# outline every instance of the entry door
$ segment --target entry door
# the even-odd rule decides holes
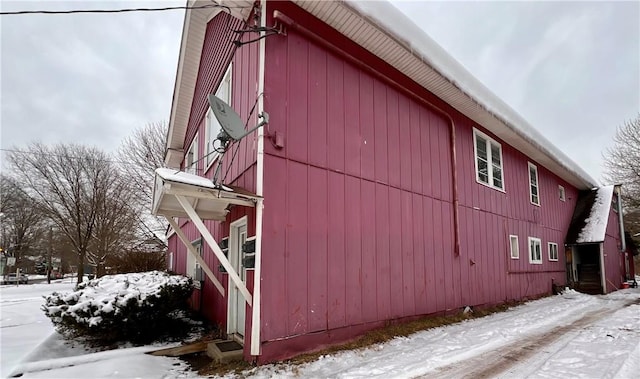
[[[229,290],[228,318],[228,334],[237,336],[241,340],[243,339],[245,332],[246,301],[238,289],[234,284],[232,280],[229,280]],[[243,265],[243,255],[242,248],[247,236],[247,232],[246,217],[232,223],[230,233],[229,258],[231,264],[238,274],[242,281],[246,284],[246,271]]]

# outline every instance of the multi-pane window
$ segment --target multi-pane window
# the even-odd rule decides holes
[[[565,201],[566,199],[565,188],[563,186],[559,185],[558,188],[559,198],[561,201]]]
[[[519,251],[518,236],[516,235],[511,235],[509,236],[510,240],[510,255],[512,259],[519,259]]]
[[[552,242],[548,243],[548,251],[549,261],[557,261],[558,259],[558,245],[555,243],[550,243]]]
[[[205,152],[207,167],[218,157],[218,155],[215,150],[214,142],[222,129],[219,123],[210,108],[209,108],[206,114],[205,123]],[[230,65],[226,72],[220,85],[215,93],[215,95],[226,103],[231,106],[231,96],[232,74],[232,66]]]
[[[504,190],[501,145],[486,135],[475,129],[474,130],[474,147],[475,153],[476,175],[477,181],[493,188]]]
[[[529,259],[530,263],[535,264],[542,264],[541,247],[541,242],[540,238],[528,237],[529,247]]]
[[[185,171],[193,174],[197,174],[198,152],[198,136],[197,133],[185,155]]]
[[[531,163],[528,164],[530,188],[530,202],[536,205],[540,205],[539,192],[538,174],[537,167]]]

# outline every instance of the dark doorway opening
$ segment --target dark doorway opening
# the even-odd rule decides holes
[[[573,264],[572,264],[574,288],[580,292],[592,294],[600,294],[604,293],[602,288],[601,275],[600,248],[600,244],[584,244],[573,246]]]

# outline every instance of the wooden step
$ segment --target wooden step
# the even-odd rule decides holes
[[[210,342],[207,347],[207,355],[215,361],[219,363],[228,363],[234,361],[241,361],[243,358],[243,346],[237,342],[232,340],[215,340],[217,341]]]

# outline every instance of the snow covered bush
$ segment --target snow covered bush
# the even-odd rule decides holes
[[[187,308],[186,303],[194,287],[190,278],[157,271],[110,275],[79,284],[72,293],[53,293],[45,297],[44,312],[52,321],[60,333],[67,336],[85,336],[97,339],[103,342],[129,341],[135,343],[146,343],[164,336],[182,321],[176,316]]]

